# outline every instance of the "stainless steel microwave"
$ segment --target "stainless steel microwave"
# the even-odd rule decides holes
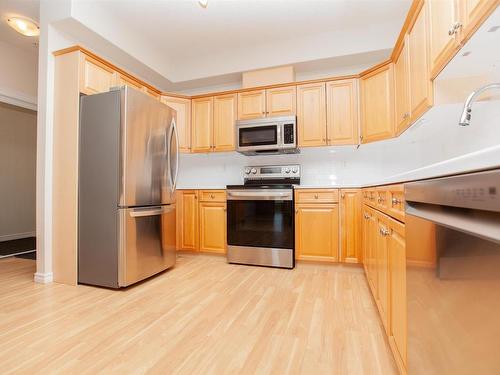
[[[273,117],[257,119],[236,121],[236,137],[237,151],[246,155],[260,155],[273,154],[298,153],[299,151],[297,147],[296,116],[285,116],[283,117]]]

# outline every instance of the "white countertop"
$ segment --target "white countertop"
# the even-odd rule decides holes
[[[416,169],[412,170],[375,181],[361,182],[358,184],[320,184],[316,185],[312,184],[303,184],[297,187],[302,189],[311,188],[355,188],[402,183],[419,180],[472,172],[489,169],[500,168],[500,145],[498,145],[457,157]],[[212,185],[214,184],[204,185],[201,180],[199,186],[180,186],[177,188],[181,190],[188,189],[226,189],[226,185]]]

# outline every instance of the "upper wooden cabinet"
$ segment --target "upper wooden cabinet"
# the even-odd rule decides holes
[[[410,126],[410,100],[409,98],[410,94],[409,89],[408,48],[407,38],[404,39],[400,53],[399,53],[395,59],[394,68],[395,92],[395,117],[396,135],[399,135]]]
[[[181,152],[188,153],[191,151],[191,100],[189,99],[174,97],[166,96],[161,97],[161,101],[176,111],[176,123],[178,132],[179,144],[179,148]]]
[[[148,95],[156,99],[160,100],[161,98],[159,93],[147,87],[143,87],[142,90],[144,92]]]
[[[494,11],[499,4],[498,0],[459,0],[460,23],[462,24],[460,32],[460,39],[462,43],[470,38],[470,37],[487,17]]]
[[[362,221],[361,217],[362,205],[362,193],[361,189],[342,189],[340,192],[340,212],[341,222],[340,226],[341,230],[340,249],[340,261],[348,263],[360,263],[362,260]]]
[[[353,79],[326,82],[327,134],[327,143],[330,145],[336,145],[357,144],[359,141],[359,126],[358,87],[358,81]]]
[[[394,135],[394,94],[393,67],[393,63],[388,63],[364,75],[360,79],[361,107],[361,122],[362,142],[365,143],[389,138]]]
[[[80,92],[89,95],[98,93],[107,92],[116,82],[114,70],[106,65],[84,54],[80,54],[81,61],[80,66],[81,67],[80,74]]]
[[[315,146],[319,146],[326,145],[326,87],[325,83],[314,83],[312,84],[306,84],[297,86],[297,117],[298,143],[300,147]]]
[[[214,97],[213,102],[214,107],[213,132],[214,139],[213,140],[213,146],[215,151],[230,151],[235,149],[235,124],[237,113],[237,94],[229,94]]]
[[[203,98],[192,99],[192,132],[191,130],[192,137],[191,139],[192,143],[191,148],[192,152],[208,152],[212,150],[213,130],[213,97],[203,97]]]
[[[294,115],[296,112],[296,86],[284,86],[286,87],[281,87],[264,90],[258,90],[238,93],[238,119],[242,120],[259,118],[271,116],[281,116]]]
[[[459,11],[458,0],[426,0],[429,16],[430,54],[431,60],[431,77],[434,79],[456,52],[460,46],[460,41],[454,29],[454,25],[458,24],[459,16]]]
[[[117,81],[116,85],[119,86],[127,86],[132,87],[136,89],[142,90],[142,85],[137,81],[125,75],[119,74],[117,74]]]
[[[408,65],[409,75],[410,99],[410,122],[412,123],[420,117],[426,110],[432,106],[433,100],[433,88],[430,73],[429,42],[428,11],[427,7],[423,6],[418,14],[414,24],[409,31],[407,41],[408,41],[409,61]]]
[[[266,117],[266,95],[265,90],[257,90],[255,91],[250,91],[238,93],[238,119],[242,120],[258,118]]]
[[[282,87],[271,89],[266,90],[266,116],[281,116],[296,115],[296,86],[288,86],[286,87]]]

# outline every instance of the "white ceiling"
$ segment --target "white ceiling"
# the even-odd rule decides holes
[[[179,87],[185,82],[192,86],[209,80],[211,84],[227,82],[241,72],[259,68],[289,64],[305,67],[304,63],[338,58],[352,55],[373,53],[379,58],[382,51],[387,51],[394,45],[412,0],[245,0],[209,0],[206,10],[199,6],[197,0],[124,0],[120,1],[88,0],[73,0],[72,17],[166,78]]]
[[[33,53],[37,53],[37,49],[38,37],[30,37],[24,36],[18,33],[6,24],[7,19],[14,16],[18,16],[30,19],[36,22],[39,20],[39,0],[0,0],[0,41],[8,43],[29,51]]]

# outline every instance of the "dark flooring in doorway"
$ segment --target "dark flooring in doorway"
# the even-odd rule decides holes
[[[36,237],[29,237],[27,238],[0,242],[0,256],[6,256],[37,249],[36,248]],[[18,255],[21,257],[31,259],[36,259],[36,251],[31,253],[24,254]]]

